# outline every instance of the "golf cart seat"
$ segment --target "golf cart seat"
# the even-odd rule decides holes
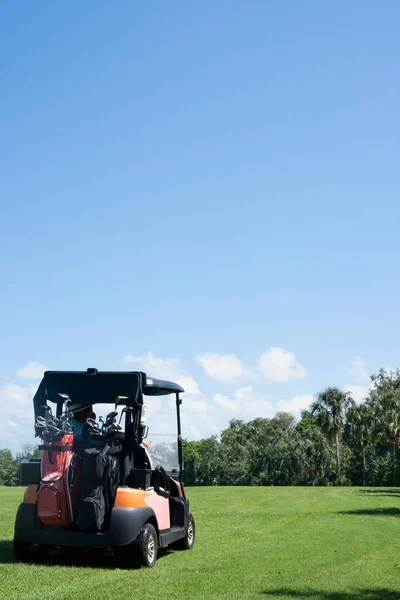
[[[151,474],[152,474],[150,469],[132,469],[129,473],[126,479],[126,484],[128,487],[144,489],[144,490],[148,489],[151,485]]]
[[[133,448],[133,465],[134,469],[151,469],[151,465],[149,462],[148,456],[145,447],[138,446]]]

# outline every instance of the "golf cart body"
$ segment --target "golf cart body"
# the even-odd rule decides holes
[[[21,463],[21,483],[28,486],[16,516],[14,546],[16,557],[21,560],[30,560],[36,554],[43,556],[52,548],[96,548],[121,556],[121,561],[130,565],[154,566],[158,548],[173,544],[190,550],[194,542],[194,523],[182,481],[182,445],[180,411],[182,387],[175,383],[150,378],[141,372],[102,372],[92,369],[81,372],[59,371],[46,371],[33,400],[34,405],[36,434],[44,439],[42,460]],[[94,411],[100,411],[103,405],[114,405],[115,412],[110,413],[109,425],[102,428],[93,420],[87,441],[75,439],[72,433],[44,434],[38,425],[43,425],[55,407],[55,421],[62,423],[66,399],[79,403],[92,405]],[[152,464],[151,449],[145,441],[149,430],[145,417],[146,410],[145,397],[172,396],[176,411],[176,434],[174,440],[154,447],[158,464]],[[108,480],[118,478],[111,492],[99,487],[105,513],[99,526],[87,525],[84,509],[83,489],[88,486],[87,464],[94,456],[97,461],[97,474],[100,456],[105,473],[101,481],[107,481],[107,469],[113,472]],[[41,497],[59,502],[57,511],[49,517],[49,510],[40,508]],[[58,470],[53,465],[60,455],[64,455],[65,476],[46,472]],[[98,499],[93,493],[89,507],[98,506]],[[61,492],[57,489],[57,481],[64,481]],[[115,424],[120,411],[120,424]]]

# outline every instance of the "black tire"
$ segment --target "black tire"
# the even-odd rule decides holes
[[[174,546],[176,549],[185,550],[190,550],[193,548],[195,540],[195,522],[192,514],[189,514],[186,528],[185,537],[175,543]]]
[[[158,549],[158,538],[157,533],[153,525],[146,523],[141,530],[138,536],[132,545],[133,547],[133,551],[138,566],[142,566],[148,568],[153,568],[157,559]]]
[[[158,553],[158,538],[156,530],[150,523],[146,523],[140,531],[136,539],[130,544],[119,549],[120,563],[126,568],[142,567],[150,568],[154,567]]]

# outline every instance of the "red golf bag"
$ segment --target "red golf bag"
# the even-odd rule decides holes
[[[43,435],[43,451],[41,481],[37,496],[37,514],[42,523],[48,525],[57,525],[66,526],[71,525],[74,519],[74,512],[76,504],[80,469],[80,458],[73,451],[74,435],[65,433],[60,436],[48,435]]]

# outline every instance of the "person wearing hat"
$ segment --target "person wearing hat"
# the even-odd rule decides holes
[[[93,413],[92,405],[79,403],[70,401],[70,404],[67,405],[68,411],[73,414],[69,421],[75,436],[84,439],[88,439],[89,433],[89,426],[87,422],[87,419],[92,417]]]

